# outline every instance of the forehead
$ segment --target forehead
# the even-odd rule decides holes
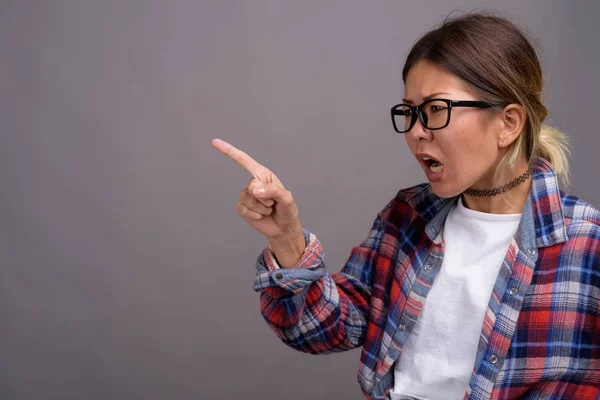
[[[405,98],[417,102],[430,95],[436,93],[444,93],[450,95],[460,95],[474,97],[475,94],[464,80],[431,62],[424,60],[416,63],[409,71],[406,77],[405,88]]]

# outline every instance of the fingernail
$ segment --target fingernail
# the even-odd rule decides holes
[[[260,186],[261,187],[256,187],[253,189],[253,193],[256,195],[261,195],[265,193],[265,191],[264,187]]]

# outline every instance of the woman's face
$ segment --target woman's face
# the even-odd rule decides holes
[[[426,173],[433,190],[438,196],[446,198],[456,196],[472,186],[483,188],[490,188],[495,184],[492,180],[494,169],[501,156],[498,144],[499,123],[492,110],[470,107],[452,107],[449,125],[439,130],[429,130],[424,128],[419,119],[410,131],[404,134],[409,148]],[[427,61],[420,61],[411,68],[406,76],[404,102],[413,105],[418,105],[430,98],[441,98],[453,100],[480,100],[462,79]],[[438,161],[439,165],[422,159],[428,157]]]

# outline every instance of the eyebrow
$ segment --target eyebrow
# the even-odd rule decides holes
[[[450,93],[442,92],[437,92],[424,97],[422,101],[426,101],[439,95],[444,94],[448,94]],[[412,100],[406,99],[403,98],[402,101],[409,104],[414,104]]]

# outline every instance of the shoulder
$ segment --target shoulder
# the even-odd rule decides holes
[[[431,194],[431,185],[427,183],[422,183],[417,185],[401,189],[397,192],[393,199],[390,200],[380,212],[379,217],[384,221],[398,221],[398,219],[412,220],[418,213],[415,207],[416,204],[421,202],[421,199],[426,198]]]
[[[397,192],[395,199],[400,202],[405,201],[414,197],[423,194],[428,196],[431,192],[431,185],[428,183],[422,183],[417,185],[402,189]]]
[[[575,229],[583,229],[596,235],[600,235],[600,210],[594,206],[573,195],[568,194],[561,192],[561,198],[563,214],[565,221],[569,227],[570,232]]]
[[[595,286],[600,289],[600,210],[575,196],[561,193],[561,197],[563,208],[564,219],[567,227],[567,235],[568,239],[565,245],[569,252],[569,258],[574,262],[578,260],[582,268],[596,276],[595,281]]]

